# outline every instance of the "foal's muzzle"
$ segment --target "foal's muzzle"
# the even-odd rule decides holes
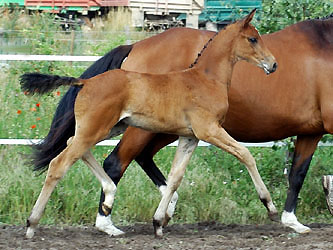
[[[275,62],[271,65],[266,64],[268,63],[263,63],[263,68],[265,72],[267,75],[276,71],[277,67],[278,66],[276,62]]]

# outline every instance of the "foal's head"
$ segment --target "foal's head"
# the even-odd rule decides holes
[[[235,23],[235,28],[239,28],[239,33],[234,42],[234,47],[233,45],[234,53],[236,57],[236,61],[242,59],[247,61],[263,69],[267,75],[275,71],[277,67],[276,61],[274,57],[264,44],[258,32],[254,26],[250,24],[251,21],[255,13],[256,9],[254,9],[249,15]]]

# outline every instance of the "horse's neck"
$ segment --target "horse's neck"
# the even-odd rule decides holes
[[[207,78],[217,80],[224,84],[230,84],[232,73],[233,67],[236,62],[236,59],[233,50],[233,45],[234,39],[236,35],[234,31],[230,31],[222,30],[211,42],[203,52],[194,68],[199,71],[205,74]]]

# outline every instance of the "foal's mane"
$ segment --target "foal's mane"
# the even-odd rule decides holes
[[[233,24],[237,22],[237,20],[235,21],[231,23],[230,23],[224,27],[219,31],[214,34],[206,43],[199,53],[198,53],[197,57],[193,63],[189,66],[189,68],[193,68],[197,63],[200,57],[204,51],[217,35],[228,27],[228,26]]]
[[[204,51],[207,47],[217,35],[220,32],[216,32],[206,43],[199,53],[198,53],[197,57],[193,63],[189,66],[189,68],[193,68],[197,63],[200,57]]]

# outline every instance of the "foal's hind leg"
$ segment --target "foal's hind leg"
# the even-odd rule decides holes
[[[170,172],[168,177],[167,186],[164,193],[162,194],[162,198],[156,211],[153,218],[153,224],[156,237],[161,237],[163,234],[162,229],[162,225],[163,225],[167,215],[167,210],[174,193],[177,189],[184,175],[186,166],[187,166],[192,154],[198,143],[197,139],[193,137],[179,137],[179,144],[177,148],[176,154],[174,158]]]
[[[260,199],[268,210],[268,214],[271,219],[278,222],[278,213],[272,201],[270,194],[262,180],[260,175],[257,169],[255,160],[246,147],[240,144],[235,140],[216,122],[210,122],[205,119],[204,123],[200,122],[201,123],[192,124],[193,130],[198,139],[205,141],[212,144],[233,155],[239,159],[243,163],[244,163],[251,177],[256,189]],[[205,124],[209,124],[208,127],[203,125]]]
[[[33,208],[30,216],[26,223],[28,228],[26,234],[26,238],[32,238],[34,234],[35,229],[40,219],[48,201],[56,185],[59,181],[65,174],[67,171],[93,144],[89,144],[74,138],[72,142],[55,158],[51,162],[49,168],[44,185],[38,198]]]

